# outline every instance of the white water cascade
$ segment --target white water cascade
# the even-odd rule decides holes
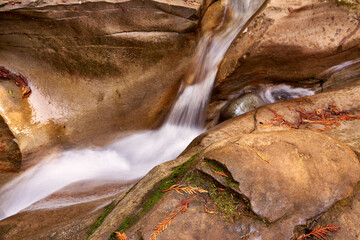
[[[118,141],[104,148],[97,148],[67,151],[55,156],[48,157],[10,182],[0,189],[0,220],[15,214],[36,202],[44,198],[68,185],[79,181],[99,179],[103,180],[114,179],[126,181],[138,179],[143,176],[153,167],[166,161],[176,158],[196,136],[202,132],[203,116],[219,65],[231,43],[249,19],[261,6],[265,0],[233,0],[223,1],[226,6],[226,12],[223,23],[214,32],[205,34],[199,42],[194,60],[197,67],[195,71],[195,84],[186,87],[183,91],[179,92],[178,98],[169,115],[167,120],[161,128],[151,131],[142,131]]]

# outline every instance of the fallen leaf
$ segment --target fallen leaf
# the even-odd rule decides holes
[[[9,88],[8,93],[9,93],[11,97],[15,98],[15,96],[11,88],[10,90]]]

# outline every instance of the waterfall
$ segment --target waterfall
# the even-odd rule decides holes
[[[55,156],[46,157],[36,166],[26,171],[0,189],[0,220],[9,217],[66,186],[77,181],[99,179],[133,180],[142,177],[153,167],[166,161],[176,158],[196,136],[203,132],[204,113],[220,63],[231,43],[249,19],[261,6],[265,0],[254,1],[246,0],[223,1],[226,6],[226,12],[223,24],[210,33],[206,33],[199,41],[193,62],[195,66],[194,72],[190,74],[195,80],[192,85],[185,87],[179,93],[176,101],[165,123],[159,129],[151,131],[142,131],[120,140],[104,148],[97,148],[65,151]]]
[[[212,32],[206,32],[199,42],[193,63],[196,67],[192,74],[195,84],[187,87],[184,90],[179,96],[168,117],[167,122],[176,125],[192,127],[198,127],[203,125],[205,111],[212,89],[219,65],[230,45],[246,23],[261,6],[266,1],[253,1],[249,0],[237,1],[236,0],[227,2],[225,15],[223,24],[219,26]]]

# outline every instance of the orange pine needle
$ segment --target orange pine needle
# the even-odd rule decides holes
[[[326,237],[324,236],[327,236],[331,234],[330,232],[338,231],[341,227],[340,226],[336,226],[332,224],[329,224],[325,226],[324,225],[320,226],[312,231],[308,234],[304,234],[298,237],[297,240],[302,240],[311,236],[313,236],[317,238],[318,239],[322,240],[326,240]]]
[[[179,213],[182,213],[186,211],[189,203],[197,196],[195,194],[195,196],[187,198],[182,200],[178,206],[182,207],[177,211],[169,215],[167,218],[154,228],[154,231],[150,239],[151,240],[155,240],[158,234],[159,234],[165,230],[171,223],[171,220],[176,217]]]
[[[211,165],[209,165],[212,169],[213,167],[214,173],[215,173],[222,176],[227,177],[228,177],[228,175],[222,172],[219,172],[218,169]]]
[[[303,119],[302,121],[306,123],[322,124],[325,125],[332,125],[337,121],[333,120],[313,120]]]
[[[173,185],[169,188],[162,191],[162,192],[166,192],[169,191],[174,190],[179,193],[182,194],[184,194],[181,192],[184,192],[190,194],[194,194],[198,192],[200,193],[204,193],[209,192],[203,189],[198,187],[194,187],[190,185],[186,186],[184,186],[180,184],[176,184],[174,185]]]
[[[158,234],[159,234],[165,230],[171,223],[171,220],[176,217],[177,214],[181,213],[186,211],[187,207],[187,205],[185,205],[181,207],[177,212],[170,214],[168,218],[167,218],[154,228],[154,231],[150,239],[151,240],[155,240]]]
[[[125,233],[115,232],[115,233],[117,240],[128,240],[128,239]]]
[[[215,173],[222,176],[227,177],[228,177],[228,175],[222,172],[216,171],[213,172]]]
[[[283,115],[279,115],[277,112],[272,109],[268,109],[276,116],[274,118],[266,122],[266,124],[260,128],[267,128],[273,126],[284,126],[290,129],[298,129],[302,123],[315,124],[321,124],[326,126],[322,129],[315,130],[319,132],[330,130],[340,126],[341,122],[338,120],[348,121],[360,119],[360,115],[351,115],[352,113],[348,111],[341,110],[338,106],[334,105],[329,105],[328,108],[322,109],[318,109],[312,112],[307,112],[302,108],[300,107],[296,110],[299,114],[298,121],[297,125],[290,124],[287,120],[285,120]],[[308,100],[307,102],[312,102]]]

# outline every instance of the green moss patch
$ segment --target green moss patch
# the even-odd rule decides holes
[[[84,239],[88,239],[102,223],[107,215],[114,209],[116,205],[114,201],[113,201],[106,207],[104,212],[102,214],[97,220],[97,221],[90,226],[90,230],[87,231],[87,237]]]
[[[222,185],[210,176],[197,170],[194,170],[187,175],[184,181],[188,184],[193,186],[197,186],[202,188],[208,191],[208,197],[207,201],[216,205],[217,211],[219,213],[223,216],[225,221],[234,221],[238,220],[242,217],[246,217],[257,218],[257,216],[251,211],[249,202],[245,199],[238,193],[231,189],[230,187]],[[218,169],[221,170],[221,168]]]
[[[226,166],[222,164],[217,161],[210,159],[204,159],[203,162],[214,174],[218,174],[213,171],[215,171],[226,174],[227,176],[228,177],[222,176],[220,177],[223,179],[225,180],[222,182],[225,186],[235,190],[239,188],[239,183],[233,179],[231,172],[228,170]]]
[[[188,161],[174,169],[170,176],[166,178],[155,186],[153,190],[146,194],[146,195],[142,200],[138,208],[139,210],[131,216],[126,217],[119,227],[115,230],[119,232],[124,232],[132,226],[146,213],[150,210],[152,206],[154,206],[157,201],[166,193],[161,191],[171,187],[173,185],[178,181],[182,180],[185,176],[197,163],[196,158],[198,154],[194,154]],[[115,233],[112,233],[109,239],[116,240]]]

